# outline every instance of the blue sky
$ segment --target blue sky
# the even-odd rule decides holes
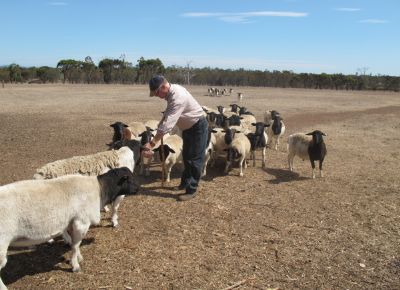
[[[105,57],[118,58],[125,54],[125,59],[135,65],[140,57],[148,58],[160,58],[165,66],[174,65],[200,67],[217,67],[227,69],[290,70],[297,72],[353,74],[360,71],[375,75],[379,74],[400,76],[400,0],[181,0],[177,1],[79,0],[2,0],[0,11],[1,36],[0,41],[0,65],[16,63],[22,66],[55,66],[60,59],[70,59],[82,60],[90,55],[96,64]]]

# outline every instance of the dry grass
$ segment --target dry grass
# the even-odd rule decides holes
[[[109,228],[108,219],[102,219],[102,226],[91,228],[81,248],[85,261],[81,264],[83,272],[72,274],[67,263],[71,252],[61,241],[53,245],[40,245],[33,251],[11,251],[7,264],[0,276],[11,289],[123,289],[127,286],[135,289],[221,289],[236,285],[238,289],[313,289],[399,289],[400,261],[399,247],[400,233],[399,164],[400,118],[399,93],[256,88],[235,88],[244,93],[244,105],[261,119],[264,109],[279,110],[286,121],[287,132],[278,152],[268,149],[266,170],[261,169],[261,160],[246,170],[244,178],[239,178],[237,168],[227,175],[222,174],[223,163],[219,162],[201,184],[198,197],[191,201],[176,202],[176,193],[168,188],[160,188],[160,168],[154,164],[150,178],[138,177],[142,185],[141,195],[125,199],[120,209],[120,225],[118,229]],[[31,178],[36,168],[54,160],[105,150],[112,136],[111,123],[118,120],[126,122],[159,118],[166,103],[149,97],[146,86],[20,85],[0,88],[0,131],[1,165],[0,184]],[[312,180],[309,162],[295,159],[295,173],[287,171],[286,138],[290,133],[318,129],[325,131],[328,154],[325,164],[325,177]],[[228,105],[236,100],[236,94],[220,98],[205,96],[207,87],[189,87],[201,104],[209,106]],[[179,172],[177,167],[170,186],[177,185]]]

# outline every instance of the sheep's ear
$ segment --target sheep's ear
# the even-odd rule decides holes
[[[212,133],[216,133],[219,132],[214,129],[212,129],[211,131]]]
[[[225,130],[220,131],[223,133],[224,133],[228,132]]]
[[[243,117],[239,117],[239,119],[243,119]]]
[[[154,152],[158,152],[160,149],[160,147],[158,147],[154,149],[151,150]]]
[[[326,134],[322,132],[321,132],[323,136],[327,136],[327,134]]]
[[[239,130],[234,131],[237,133],[241,133],[241,131]]]
[[[269,124],[264,124],[264,127],[269,127],[271,125]]]
[[[176,153],[175,150],[171,149],[173,148],[168,147],[168,151],[172,153]]]
[[[129,125],[124,124],[123,125],[125,128],[130,126],[127,126]]]
[[[307,133],[304,135],[313,135],[313,132],[309,132],[311,133]]]
[[[256,126],[256,123],[251,123],[251,125]]]

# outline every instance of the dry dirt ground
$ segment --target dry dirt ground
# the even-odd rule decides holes
[[[34,250],[14,250],[9,252],[7,265],[1,272],[2,280],[12,289],[266,289],[400,289],[400,167],[400,97],[399,93],[257,88],[236,87],[233,96],[206,97],[207,87],[194,86],[188,88],[201,104],[214,107],[219,104],[226,106],[237,101],[235,96],[240,90],[244,95],[243,104],[260,119],[266,109],[277,109],[285,119],[287,130],[278,151],[267,150],[267,168],[262,169],[259,157],[256,167],[249,166],[241,179],[236,167],[227,175],[223,173],[223,162],[218,162],[201,184],[198,197],[184,203],[176,200],[177,193],[169,188],[178,184],[179,167],[174,168],[172,183],[161,189],[160,167],[154,164],[150,177],[137,177],[142,185],[140,195],[126,198],[120,208],[120,227],[110,228],[109,213],[102,213],[101,226],[91,228],[81,248],[84,259],[81,273],[72,273],[69,263],[70,251],[60,240],[53,245],[40,245]],[[61,85],[6,85],[0,92],[0,158],[1,164],[0,185],[31,178],[38,167],[58,159],[104,151],[112,136],[111,122],[118,121],[128,122],[160,118],[165,102],[148,96],[147,86],[89,85]],[[311,179],[310,162],[295,159],[295,172],[288,172],[287,165],[286,140],[288,135],[295,132],[308,132],[316,129],[325,131],[328,154],[325,163],[325,178]]]

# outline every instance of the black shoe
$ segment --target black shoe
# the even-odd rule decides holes
[[[181,201],[185,201],[189,200],[193,198],[197,195],[197,192],[192,192],[194,193],[186,193],[178,196],[178,199]]]

